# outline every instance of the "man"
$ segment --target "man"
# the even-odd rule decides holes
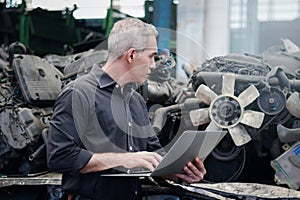
[[[108,59],[103,67],[94,66],[90,73],[79,77],[65,88],[59,96],[56,102],[48,133],[47,156],[48,165],[50,170],[63,173],[63,188],[68,194],[80,195],[82,199],[131,199],[140,199],[140,187],[138,178],[105,177],[100,174],[114,173],[138,167],[146,168],[152,171],[161,160],[161,146],[150,124],[144,99],[133,89],[134,83],[143,83],[155,65],[154,58],[157,53],[157,46],[156,42],[157,32],[154,26],[133,18],[128,18],[115,23],[108,39]],[[197,157],[184,167],[185,174],[178,174],[174,176],[188,183],[197,182],[201,180],[206,172],[202,162]]]

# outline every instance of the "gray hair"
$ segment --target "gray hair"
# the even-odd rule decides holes
[[[158,35],[156,28],[152,25],[135,18],[126,18],[115,23],[112,29],[108,38],[108,50],[110,59],[117,59],[125,53],[128,49],[133,48],[140,50],[147,48],[148,43],[148,39],[151,35],[157,37]]]

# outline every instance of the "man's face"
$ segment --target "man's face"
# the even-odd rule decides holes
[[[154,58],[157,53],[157,44],[156,37],[152,36],[153,37],[150,37],[148,42],[148,46],[142,51],[137,52],[134,62],[134,67],[132,68],[130,73],[132,74],[134,79],[135,79],[135,82],[142,83],[146,80],[147,76],[151,73],[151,70],[155,68],[155,62]]]

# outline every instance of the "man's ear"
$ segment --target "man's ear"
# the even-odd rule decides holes
[[[127,52],[126,55],[126,59],[128,63],[132,63],[133,59],[134,59],[136,54],[136,50],[134,48],[130,48]]]

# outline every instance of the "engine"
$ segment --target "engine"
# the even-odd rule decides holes
[[[52,112],[52,107],[55,100],[60,91],[61,83],[61,73],[39,57],[24,54],[26,49],[21,43],[14,43],[9,47],[7,55],[2,49],[1,60],[1,80],[0,97],[1,101],[0,124],[1,139],[0,148],[0,173],[6,175],[24,175],[41,172],[47,170],[45,159],[45,141],[47,129]],[[14,54],[16,50],[21,54]]]
[[[163,49],[156,59],[156,68],[145,83],[138,90],[147,102],[152,125],[158,136],[163,147],[168,150],[184,130],[224,130],[228,132],[204,161],[207,171],[204,181],[214,183],[236,181],[276,184],[285,184],[294,189],[298,189],[300,185],[299,145],[300,135],[300,102],[299,93],[300,89],[299,70],[299,55],[287,51],[292,48],[285,47],[279,51],[269,50],[261,56],[231,54],[217,57],[207,60],[190,75],[188,84],[184,84],[174,78],[172,72],[176,63],[169,51]],[[0,96],[0,173],[6,176],[25,175],[39,173],[47,170],[45,154],[46,145],[46,137],[54,103],[64,85],[89,71],[94,63],[102,64],[108,56],[106,51],[89,51],[66,56],[49,55],[43,58],[32,55],[26,54],[26,48],[20,43],[16,42],[5,49],[0,49],[0,75],[1,79]],[[279,55],[285,59],[278,59]]]
[[[299,126],[300,118],[299,101],[300,82],[298,74],[299,69],[299,60],[293,52],[293,57],[286,51],[284,52],[281,47],[281,52],[271,51],[274,55],[280,54],[283,59],[278,60],[278,56],[271,56],[270,51],[262,56],[232,54],[213,58],[204,62],[200,68],[194,71],[190,78],[190,81],[181,94],[177,94],[176,102],[172,105],[156,109],[153,114],[152,123],[163,144],[168,148],[169,143],[186,129],[205,130],[225,130],[229,133],[223,138],[205,161],[207,172],[205,182],[228,182],[232,181],[285,184],[294,189],[298,189],[300,185],[300,177],[294,173],[299,173],[299,148],[300,132]],[[286,56],[289,62],[285,62]],[[298,65],[288,65],[297,63]]]

